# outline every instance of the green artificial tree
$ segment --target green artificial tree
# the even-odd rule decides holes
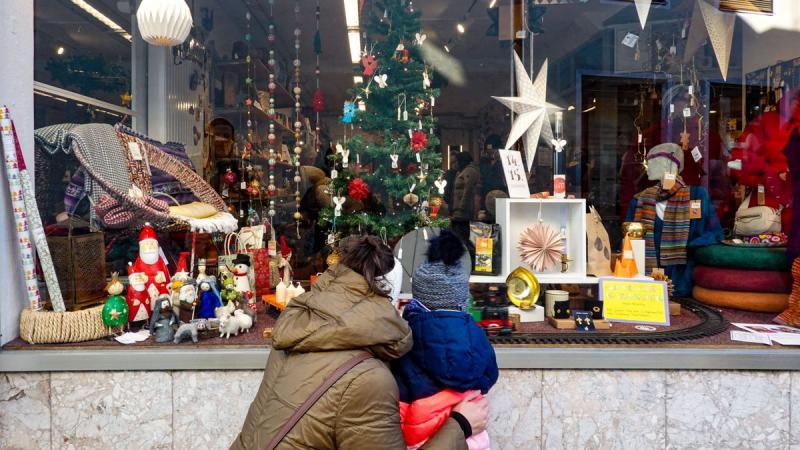
[[[321,211],[319,223],[328,229],[335,229],[340,236],[362,232],[385,235],[391,239],[421,226],[447,226],[447,221],[437,216],[436,210],[441,198],[434,182],[442,177],[441,156],[433,111],[440,90],[432,86],[433,68],[425,64],[420,53],[424,38],[420,26],[420,13],[412,11],[406,0],[385,0],[374,3],[370,11],[362,11],[362,16],[368,15],[365,25],[367,40],[361,63],[354,68],[365,79],[352,90],[351,114],[346,103],[343,123],[352,117],[352,134],[349,125],[345,125],[352,137],[340,144],[342,149],[349,152],[348,167],[343,167],[343,153],[332,155],[338,173],[329,186],[328,191],[332,197],[346,197],[340,216],[335,217],[335,208],[330,206]],[[368,187],[369,195],[365,200],[363,188]],[[364,111],[354,106],[363,101]],[[393,154],[397,165],[393,168]],[[373,58],[377,65],[371,64]]]

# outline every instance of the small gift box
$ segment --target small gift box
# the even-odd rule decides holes
[[[592,314],[592,319],[597,320],[601,320],[604,318],[603,313],[603,302],[599,300],[595,300],[587,299],[584,303],[584,309]]]
[[[553,307],[553,317],[556,319],[566,319],[570,318],[572,313],[570,307],[570,300],[565,300],[563,301],[558,301],[554,302]]]

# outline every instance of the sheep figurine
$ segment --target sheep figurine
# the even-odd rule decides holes
[[[254,309],[248,308],[244,308],[243,310],[242,308],[243,313],[251,318],[253,324],[257,323],[256,322],[256,310]]]
[[[190,337],[193,343],[198,343],[198,323],[185,323],[180,325],[175,335],[174,339],[174,343],[177,344],[181,343],[183,340]]]
[[[234,312],[234,318],[238,321],[239,325],[239,332],[245,332],[249,333],[249,331],[253,324],[252,318],[242,310],[239,309]]]
[[[233,316],[226,312],[223,312],[220,317],[220,337],[226,337],[228,340],[232,333],[235,337],[238,334],[240,327],[239,321],[237,317]]]
[[[215,315],[217,318],[221,318],[222,314],[226,313],[231,316],[234,312],[236,308],[236,303],[232,301],[229,301],[226,305],[221,307],[215,308]]]

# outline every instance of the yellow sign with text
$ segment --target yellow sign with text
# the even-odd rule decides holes
[[[669,306],[666,283],[662,281],[615,278],[600,278],[600,299],[603,303],[603,310],[605,318],[609,321],[631,323],[670,326]]]

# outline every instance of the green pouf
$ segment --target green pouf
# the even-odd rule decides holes
[[[724,267],[745,270],[785,271],[789,268],[785,248],[773,248],[729,246],[720,244],[703,247],[694,251],[694,259],[698,265],[717,267]]]

